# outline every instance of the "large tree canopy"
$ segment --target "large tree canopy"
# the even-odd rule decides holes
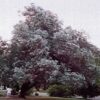
[[[39,7],[37,7],[32,4],[32,5],[28,7],[27,6],[25,11],[23,13],[24,18],[25,16],[25,21],[20,21],[19,23],[15,25],[13,33],[13,37],[9,46],[7,54],[7,58],[9,58],[9,62],[8,65],[11,70],[12,77],[10,76],[12,78],[16,80],[21,80],[19,79],[23,78],[28,75],[31,79],[35,80],[36,76],[39,83],[44,84],[50,83],[50,82],[54,81],[58,81],[62,83],[66,83],[70,82],[76,85],[79,84],[92,84],[94,81],[96,76],[97,70],[96,58],[100,56],[100,50],[96,47],[90,43],[89,43],[87,38],[85,35],[85,33],[74,30],[70,27],[62,28],[62,22],[58,20],[57,15],[56,15],[51,12],[47,10],[47,11]]]

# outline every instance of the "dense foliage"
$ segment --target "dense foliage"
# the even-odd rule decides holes
[[[61,97],[69,97],[73,96],[73,94],[70,88],[71,87],[69,87],[62,85],[52,85],[48,88],[48,92],[50,96]]]
[[[96,47],[90,43],[88,41],[86,35],[85,37],[85,33],[74,30],[70,27],[68,27],[64,29],[62,28],[62,24],[58,19],[56,15],[49,11],[45,11],[45,10],[39,7],[37,7],[32,4],[31,6],[27,7],[26,8],[25,12],[23,12],[23,16],[25,16],[25,21],[21,21],[17,24],[15,25],[13,33],[13,37],[11,41],[11,44],[4,44],[3,47],[0,43],[0,69],[1,73],[0,73],[3,84],[6,78],[11,81],[8,82],[16,81],[21,82],[26,77],[28,77],[37,83],[37,86],[40,87],[42,86],[44,89],[48,87],[49,84],[56,83],[60,83],[65,85],[69,85],[70,84],[74,89],[75,87],[79,88],[83,86],[87,87],[91,85],[99,83],[100,79],[99,81],[100,70],[98,70],[100,65],[99,60],[96,58],[100,58],[100,50]],[[0,41],[1,44],[3,42],[1,41]],[[5,79],[3,75],[5,75]]]

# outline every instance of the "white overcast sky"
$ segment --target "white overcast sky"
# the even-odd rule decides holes
[[[12,36],[11,31],[13,30],[13,26],[22,18],[21,14],[18,13],[19,10],[22,11],[24,10],[24,6],[29,6],[31,2],[32,3],[33,3],[37,6],[39,6],[47,10],[51,10],[52,12],[57,14],[59,19],[63,21],[65,27],[66,26],[72,26],[73,29],[81,30],[85,30],[89,35],[90,39],[90,41],[98,47],[100,48],[100,38],[99,40],[100,34],[100,0],[0,0],[0,35],[3,39],[8,40],[10,40]]]

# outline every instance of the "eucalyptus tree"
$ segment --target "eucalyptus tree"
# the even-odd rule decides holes
[[[96,67],[95,60],[95,55],[98,55],[99,50],[93,45],[89,43],[87,38],[85,35],[85,33],[74,30],[70,27],[64,28],[63,30],[61,21],[58,20],[57,15],[56,15],[51,12],[47,10],[47,11],[39,7],[37,7],[32,4],[30,4],[32,5],[24,8],[26,9],[23,13],[24,18],[25,16],[25,21],[20,21],[19,23],[15,25],[13,33],[13,36],[11,44],[11,50],[10,55],[12,60],[11,61],[11,65],[14,69],[14,73],[13,77],[17,79],[25,76],[28,75],[34,80],[37,75],[37,80],[42,81],[38,83],[44,84],[56,79],[58,81],[65,83],[71,80],[74,81],[78,80],[78,83],[87,84],[92,84],[95,77]]]

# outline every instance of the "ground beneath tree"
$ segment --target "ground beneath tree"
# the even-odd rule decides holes
[[[0,100],[24,100],[26,99],[20,98],[17,96],[11,96],[9,97],[0,97]]]
[[[62,98],[64,99],[57,98],[59,99],[56,98],[56,99],[49,97],[43,97],[39,96],[41,97],[33,97],[32,98],[30,97],[25,100],[33,100],[33,99],[34,98],[34,100],[73,100],[73,99]],[[24,100],[26,99],[20,98],[17,96],[10,96],[8,97],[0,97],[0,100]],[[100,96],[96,97],[89,99],[90,100],[100,100]],[[79,100],[80,100],[80,99],[75,99],[75,100]],[[82,100],[83,100],[85,99],[81,99]]]

